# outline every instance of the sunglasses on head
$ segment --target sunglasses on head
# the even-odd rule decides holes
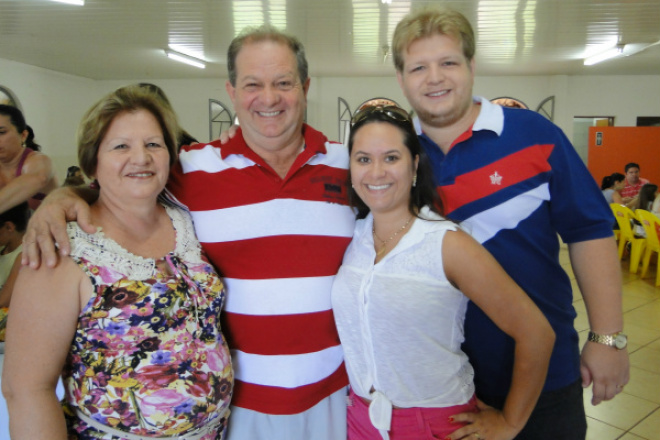
[[[364,120],[375,113],[381,113],[391,120],[398,122],[406,122],[410,123],[412,122],[409,114],[404,110],[396,106],[373,106],[369,105],[361,108],[354,114],[351,120],[351,126],[352,126]]]

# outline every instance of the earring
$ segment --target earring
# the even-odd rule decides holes
[[[417,174],[415,173],[413,177],[412,183],[412,187],[416,187],[417,178]]]
[[[22,143],[22,147],[25,148],[26,147],[26,143],[23,141]]]

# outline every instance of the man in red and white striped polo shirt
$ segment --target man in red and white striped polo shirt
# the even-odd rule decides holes
[[[229,80],[226,85],[239,121],[240,129],[228,143],[215,142],[184,147],[170,177],[168,188],[192,213],[197,235],[210,260],[225,279],[227,294],[223,326],[232,353],[235,381],[228,435],[229,440],[279,439],[294,440],[322,439],[335,440],[346,438],[346,386],[348,382],[330,303],[331,285],[352,236],[355,216],[348,205],[346,185],[348,154],[343,145],[328,142],[324,135],[303,123],[309,80],[303,47],[298,40],[266,25],[239,35],[231,43],[228,55]]]
[[[640,166],[636,163],[628,163],[625,167],[625,173],[626,177],[625,181],[626,185],[621,191],[621,195],[624,203],[627,204],[637,197],[643,185],[649,183],[648,180],[640,177]]]

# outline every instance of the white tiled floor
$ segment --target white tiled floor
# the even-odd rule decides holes
[[[587,440],[660,440],[660,288],[654,287],[656,263],[652,263],[645,278],[641,279],[639,274],[629,274],[628,259],[622,260],[623,288],[624,328],[629,338],[629,348],[631,367],[631,379],[624,391],[612,400],[593,407],[590,402],[591,394],[590,390],[586,392],[584,398],[588,424]],[[574,304],[578,314],[575,324],[583,345],[588,329],[588,324],[584,304],[576,284],[574,283],[575,300]],[[569,275],[573,278],[567,249],[563,246],[560,258]]]

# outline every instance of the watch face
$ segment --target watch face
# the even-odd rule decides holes
[[[627,345],[627,338],[625,335],[619,334],[621,335],[617,335],[614,341],[614,344],[617,349],[622,349],[626,347]]]

